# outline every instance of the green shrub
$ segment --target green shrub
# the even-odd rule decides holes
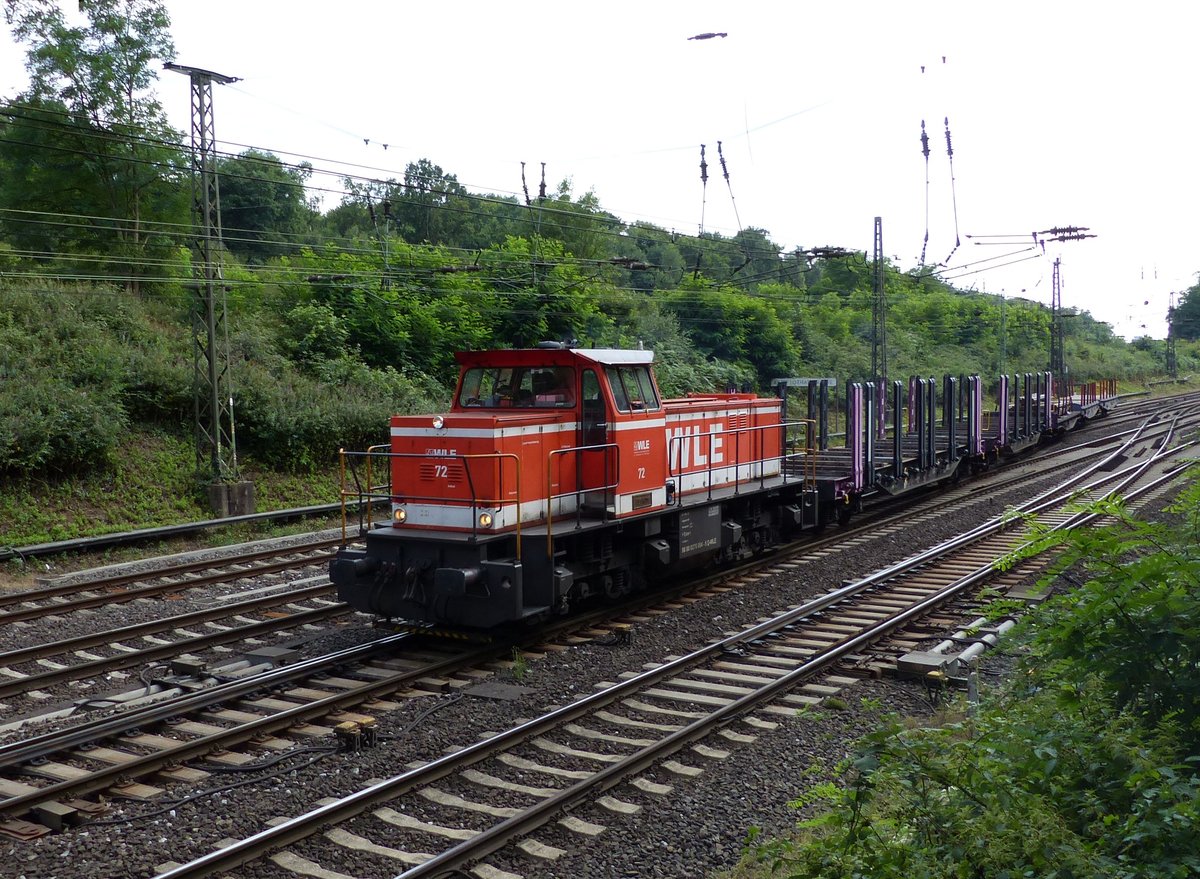
[[[1192,484],[1181,493],[1172,524],[1138,521],[1119,502],[1092,505],[1115,524],[1102,530],[1044,534],[1035,549],[1067,543],[1067,551],[1056,568],[1083,562],[1091,578],[1084,586],[1042,607],[1017,634],[1030,649],[1016,682],[968,720],[939,728],[909,729],[896,722],[865,739],[853,761],[842,767],[849,786],[822,785],[796,799],[799,807],[824,799],[831,807],[799,825],[796,838],[756,845],[750,869],[788,877],[868,877],[883,879],[986,877],[1054,877],[1058,879],[1182,877],[1200,874],[1200,682],[1200,552],[1200,486]]]
[[[431,398],[428,380],[419,385],[393,370],[374,370],[356,361],[341,359],[320,364],[313,375],[296,372],[275,371],[259,363],[245,362],[239,370],[236,418],[239,448],[253,454],[259,461],[287,472],[308,472],[335,459],[339,448],[359,449],[386,441],[388,422],[391,414],[432,410],[441,406]]]
[[[192,413],[191,341],[166,304],[142,301],[107,287],[54,287],[6,284],[0,297],[0,378],[6,390],[0,397],[0,473],[21,474],[83,473],[107,467],[129,421],[158,423],[178,433]]]
[[[1200,483],[1194,483],[1167,509],[1175,515],[1171,523],[1140,521],[1120,501],[1102,502],[1088,508],[1107,517],[1108,527],[1062,534],[1049,531],[1041,545],[1066,545],[1052,572],[1082,563],[1089,580],[1081,587],[1049,604],[1035,619],[1034,656],[1039,667],[1049,669],[1058,680],[1076,682],[1099,678],[1111,692],[1117,706],[1134,714],[1154,729],[1167,722],[1176,726],[1185,754],[1200,753],[1200,553]]]
[[[42,471],[57,473],[82,472],[107,465],[127,424],[125,413],[110,397],[90,393],[53,376],[35,377],[27,376],[0,396],[0,471],[27,473]]]
[[[281,342],[287,354],[299,364],[316,364],[346,356],[349,351],[349,330],[345,322],[337,316],[333,308],[323,304],[301,304],[290,309],[284,316]]]
[[[180,354],[157,350],[141,350],[128,352],[127,369],[120,399],[131,421],[156,424],[178,431],[190,426],[194,410],[193,368]]]

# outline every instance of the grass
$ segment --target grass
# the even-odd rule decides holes
[[[195,477],[194,448],[188,440],[163,432],[132,431],[110,470],[55,480],[33,479],[0,479],[0,547],[15,547],[211,519],[207,502]],[[317,474],[284,474],[262,468],[251,460],[242,460],[242,476],[255,485],[257,510],[264,511],[337,502],[338,478],[335,465]],[[181,541],[194,547],[239,542],[255,538],[322,527],[310,521],[279,526],[268,523],[245,523],[215,530]],[[103,561],[116,560],[121,551],[105,551]],[[22,572],[19,562],[11,562],[9,574]],[[171,541],[171,551],[177,551],[181,542]],[[145,547],[126,551],[145,555]]]
[[[511,676],[518,682],[524,682],[529,672],[529,662],[527,657],[515,646],[512,650],[512,659]]]

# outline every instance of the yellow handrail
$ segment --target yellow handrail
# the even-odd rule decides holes
[[[342,544],[344,547],[347,543],[346,531],[347,521],[345,499],[346,495],[345,488],[345,449],[339,446],[339,494],[341,513],[341,526]]]

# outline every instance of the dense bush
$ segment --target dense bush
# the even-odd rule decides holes
[[[660,391],[664,398],[680,397],[692,391],[709,391],[754,384],[757,378],[751,366],[728,363],[714,357],[708,358],[693,343],[681,327],[676,314],[651,305],[634,310],[620,331],[601,340],[602,344],[632,348],[640,346],[655,353],[655,372]]]
[[[45,472],[49,473],[82,472],[106,465],[117,448],[128,417],[119,400],[130,342],[138,336],[137,318],[128,300],[110,289],[76,288],[50,291],[40,284],[6,290],[0,301],[0,378],[5,386],[0,398],[0,472],[19,473]]]
[[[141,349],[130,351],[120,400],[132,421],[154,424],[179,431],[191,423],[194,411],[193,386],[193,367],[190,361],[190,342],[180,339],[176,350],[151,350]]]
[[[807,792],[796,805],[826,802],[829,808],[802,824],[796,839],[771,842],[756,849],[758,869],[774,876],[903,879],[914,877],[1055,877],[1059,879],[1180,877],[1200,874],[1200,774],[1200,552],[1200,486],[1193,484],[1180,495],[1171,526],[1138,521],[1116,503],[1096,508],[1116,523],[1103,531],[1070,534],[1062,565],[1085,563],[1092,579],[1080,589],[1043,606],[1017,636],[1030,650],[1015,683],[972,717],[943,727],[912,729],[896,723],[868,737],[853,760],[844,765],[847,787],[827,783]],[[1063,534],[1045,534],[1037,548],[1064,540]]]
[[[349,357],[327,360],[309,356],[306,370],[299,369],[272,347],[271,336],[260,327],[247,329],[236,336],[231,346],[237,364],[235,400],[238,449],[268,465],[287,472],[308,472],[335,459],[339,448],[359,449],[386,441],[390,414],[424,411],[445,406],[445,392],[423,377],[413,380],[391,369],[373,369]]]
[[[89,392],[52,375],[48,376],[28,376],[10,385],[0,397],[0,471],[21,472],[81,472],[106,466],[118,448],[127,420],[124,411],[108,396]]]
[[[1194,766],[1180,761],[1170,741],[1138,725],[1133,718],[1115,707],[1095,681],[1088,687],[1066,693],[1053,687],[1012,694],[991,704],[974,719],[938,728],[908,729],[897,723],[867,737],[850,767],[853,781],[844,789],[829,785],[810,791],[797,806],[826,799],[831,809],[800,825],[799,840],[763,845],[757,856],[778,877],[905,879],[912,877],[1057,877],[1062,878],[1187,876],[1200,867],[1193,843],[1200,828],[1199,783]]]
[[[1034,658],[1044,677],[1080,687],[1099,679],[1117,707],[1153,729],[1169,728],[1179,741],[1182,756],[1200,755],[1200,486],[1192,486],[1171,506],[1172,523],[1140,521],[1116,500],[1093,505],[1111,524],[1101,530],[1072,533],[1055,570],[1084,562],[1090,575],[1088,582],[1032,620]],[[1058,545],[1065,538],[1050,530],[1041,541]]]
[[[11,475],[84,473],[105,468],[120,451],[130,422],[155,426],[190,438],[193,409],[193,344],[178,314],[157,303],[144,301],[109,289],[9,288],[0,299],[0,443],[0,473]],[[357,448],[383,440],[391,413],[428,410],[445,404],[446,390],[423,376],[405,376],[392,369],[370,369],[337,345],[322,344],[330,317],[317,306],[288,315],[282,335],[264,314],[247,309],[231,314],[231,376],[239,450],[286,472],[306,472],[334,460],[339,446]]]

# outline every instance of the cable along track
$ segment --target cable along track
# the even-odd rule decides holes
[[[307,856],[316,848],[335,864],[353,849],[407,868],[401,876],[412,879],[471,868],[476,876],[509,876],[480,861],[512,844],[529,857],[552,860],[563,853],[528,837],[534,830],[557,819],[581,845],[605,829],[600,820],[615,822],[641,808],[605,792],[627,781],[647,794],[669,796],[674,785],[655,784],[638,776],[655,765],[681,781],[704,770],[690,762],[723,759],[731,747],[751,746],[758,731],[832,691],[812,681],[851,657],[860,660],[876,645],[994,576],[996,560],[1010,554],[1026,540],[1027,521],[1008,515],[684,656],[663,663],[550,712],[289,819],[185,864],[165,865],[159,879],[211,876],[265,856],[286,870],[309,875],[342,875]],[[1159,438],[1158,450],[1134,466],[1109,472],[1085,487],[1080,481],[1135,455],[1136,435],[1117,452],[1073,478],[1075,482],[1027,503],[1020,511],[1059,528],[1077,527],[1090,519],[1065,509],[1082,497],[1099,497],[1124,490],[1183,447],[1166,450],[1169,437]],[[450,817],[436,825],[413,816],[426,813],[430,803],[439,803]],[[569,812],[591,802],[598,807],[589,814],[610,816],[587,822]],[[510,779],[513,774],[545,778],[544,785],[525,785]],[[410,842],[403,847],[372,842],[372,835]],[[1179,466],[1158,477],[1153,487],[1184,470]],[[439,840],[450,840],[449,848],[431,854]],[[447,793],[438,783],[472,794]]]

